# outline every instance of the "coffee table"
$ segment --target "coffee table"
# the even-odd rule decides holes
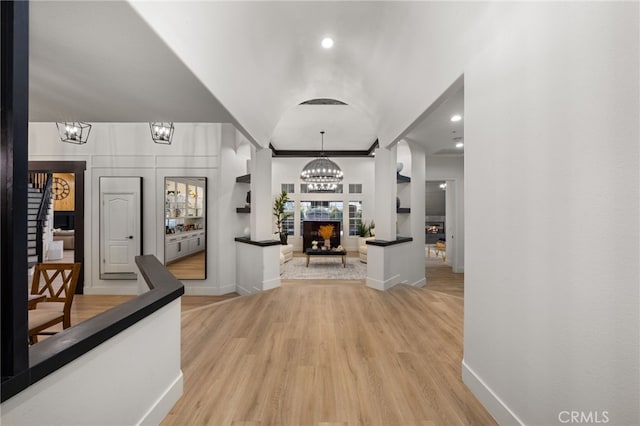
[[[347,253],[346,250],[323,250],[317,249],[315,250],[310,248],[305,250],[306,260],[306,266],[308,267],[311,256],[341,256],[342,260],[343,267],[346,267],[346,257]]]

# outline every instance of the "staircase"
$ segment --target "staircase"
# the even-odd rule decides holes
[[[37,251],[37,221],[39,209],[42,202],[43,195],[38,188],[28,187],[28,195],[27,232],[27,245],[28,267],[30,268],[39,262]],[[40,234],[40,240],[42,237]]]
[[[27,235],[27,257],[28,267],[31,268],[37,263],[42,263],[44,260],[44,254],[45,248],[43,242],[43,233],[47,224],[47,216],[51,207],[52,183],[52,172],[30,172],[28,176],[29,185],[28,190]]]

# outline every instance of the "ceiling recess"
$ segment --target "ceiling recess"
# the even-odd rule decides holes
[[[318,99],[313,99],[302,102],[300,105],[347,105],[347,104],[341,101],[335,99],[325,98],[316,98]]]

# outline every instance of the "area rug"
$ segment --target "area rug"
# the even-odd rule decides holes
[[[311,258],[308,268],[306,265],[306,257],[295,257],[290,261],[284,264],[280,278],[283,279],[328,279],[357,280],[366,279],[367,264],[360,262],[359,258],[347,258],[347,262],[345,267],[342,266],[341,258],[338,256],[330,256],[326,258],[318,258],[322,256],[316,256]]]

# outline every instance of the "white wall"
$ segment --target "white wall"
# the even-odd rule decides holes
[[[97,347],[27,388],[1,404],[1,423],[8,425],[112,425],[159,424],[182,394],[183,390],[183,377],[180,367],[180,298],[161,309]]]
[[[302,250],[302,238],[299,224],[300,218],[299,201],[325,200],[330,201],[343,201],[344,209],[342,228],[344,232],[342,239],[342,244],[347,251],[357,250],[358,242],[358,236],[348,236],[348,202],[362,200],[363,219],[369,221],[374,218],[374,158],[363,157],[353,158],[349,157],[343,158],[330,158],[340,166],[344,173],[343,184],[343,194],[300,194],[300,173],[305,165],[314,158],[289,158],[275,157],[272,164],[272,195],[274,199],[281,191],[281,183],[295,183],[296,192],[288,196],[296,202],[295,223],[295,236],[288,236],[288,242],[294,245],[294,250]],[[362,184],[362,194],[348,194],[348,186],[356,183]]]
[[[465,222],[466,226],[464,380],[502,424],[561,424],[561,411],[578,411],[598,414],[601,422],[605,411],[610,424],[639,424],[639,242],[639,47],[639,4],[614,2],[580,3],[520,3],[507,5],[509,13],[486,25],[494,28],[484,47],[468,59],[465,69]]]
[[[243,236],[245,229],[249,227],[249,215],[236,213],[236,207],[245,207],[246,199],[246,194],[249,189],[249,184],[235,182],[237,177],[247,174],[246,160],[250,158],[250,146],[231,124],[223,124],[220,152],[220,174],[216,200],[211,200],[210,206],[217,209],[218,224],[217,239],[211,242],[217,246],[216,271],[221,294],[236,291],[236,262],[235,237]]]
[[[99,203],[98,184],[100,176],[141,176],[143,180],[143,254],[153,254],[160,260],[164,259],[164,177],[169,176],[207,177],[207,257],[208,271],[206,280],[184,280],[186,294],[222,294],[231,290],[227,281],[221,282],[216,273],[219,246],[210,243],[217,240],[219,229],[223,226],[219,223],[216,205],[221,188],[218,183],[221,124],[202,124],[176,123],[173,143],[169,145],[155,144],[151,138],[148,123],[94,123],[88,141],[84,146],[60,142],[55,123],[29,123],[29,160],[86,161],[87,169],[85,176],[85,294],[137,294],[136,280],[101,280],[99,276]]]

